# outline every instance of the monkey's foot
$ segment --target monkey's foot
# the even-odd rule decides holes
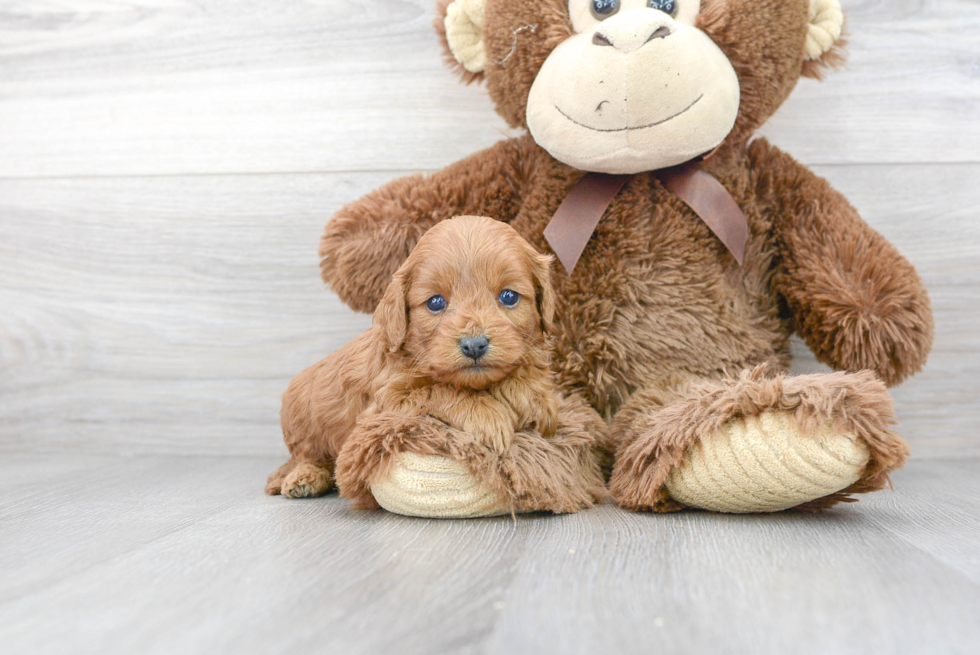
[[[720,512],[740,513],[781,511],[841,492],[859,480],[870,458],[868,446],[851,431],[837,432],[831,423],[824,423],[811,430],[804,429],[788,411],[768,411],[755,416],[730,420],[714,433],[703,437],[697,445],[688,449],[681,464],[672,470],[666,482],[666,488],[672,498],[683,505]]]
[[[620,505],[633,510],[674,511],[685,507],[732,513],[774,512],[793,508],[813,510],[852,500],[849,495],[882,489],[889,484],[888,473],[902,466],[909,453],[906,443],[889,429],[894,417],[891,401],[883,384],[870,373],[764,377],[764,369],[756,369],[733,379],[695,383],[668,405],[654,406],[627,432],[618,452],[609,490]]]
[[[408,516],[436,518],[470,518],[510,514],[510,506],[492,491],[482,487],[465,466],[451,459],[435,455],[422,455],[406,451],[400,453],[394,458],[385,477],[371,482],[371,492],[379,505],[390,512]]]
[[[516,432],[510,448],[502,454],[484,444],[482,439],[431,417],[381,413],[362,417],[336,459],[336,476],[341,496],[352,501],[357,509],[382,508],[398,514],[436,518],[467,518],[533,512],[571,513],[589,507],[606,496],[598,452],[605,439],[605,424],[583,399],[573,396],[561,399],[557,432],[547,438],[530,429]]]

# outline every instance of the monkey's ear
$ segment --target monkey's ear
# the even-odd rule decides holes
[[[844,16],[839,0],[809,0],[809,22],[805,45],[804,55],[803,76],[821,80],[826,69],[839,68],[845,60],[843,32]]]
[[[434,26],[443,43],[446,60],[463,79],[467,84],[482,79],[487,60],[483,29],[484,25],[484,11],[487,0],[437,0],[437,8]]]
[[[385,342],[386,347],[389,352],[397,352],[402,346],[407,338],[409,309],[407,299],[407,291],[409,274],[406,266],[402,266],[394,275],[373,315],[373,324],[380,329]]]
[[[535,284],[535,291],[537,307],[541,322],[541,327],[544,334],[549,334],[553,327],[556,308],[556,296],[551,281],[551,267],[554,260],[554,256],[540,254],[529,244],[527,245],[528,259]]]

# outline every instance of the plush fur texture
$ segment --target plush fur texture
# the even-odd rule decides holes
[[[611,492],[623,507],[638,510],[671,511],[682,507],[669,497],[664,485],[671,470],[680,463],[687,449],[697,444],[701,437],[718,431],[726,422],[737,417],[754,416],[768,410],[787,410],[793,412],[796,423],[805,430],[815,431],[821,424],[830,423],[839,432],[852,432],[868,446],[871,456],[861,480],[841,492],[801,507],[805,509],[828,506],[848,499],[849,494],[881,489],[888,484],[887,472],[902,465],[908,456],[908,447],[889,430],[895,416],[892,405],[882,383],[869,372],[789,377],[781,375],[765,376],[766,367],[761,366],[730,379],[706,382],[683,381],[676,388],[650,389],[634,396],[617,416],[612,427],[612,439],[620,445],[616,469],[610,481]]]
[[[612,487],[614,497],[626,507],[660,510],[676,508],[660,494],[662,478],[698,433],[690,426],[712,427],[732,414],[730,407],[795,407],[800,421],[827,420],[854,422],[875,452],[875,463],[849,493],[880,488],[888,471],[904,462],[905,444],[886,427],[892,416],[887,392],[872,377],[894,385],[921,368],[932,344],[933,325],[929,299],[914,268],[823,180],[761,138],[750,143],[751,136],[786,99],[800,77],[840,61],[838,49],[805,66],[802,55],[808,20],[808,0],[706,0],[698,23],[732,60],[741,85],[742,103],[736,127],[721,149],[702,165],[728,189],[748,218],[750,234],[742,267],[691,210],[661,184],[655,172],[632,175],[608,209],[572,275],[556,270],[555,371],[564,392],[581,394],[604,418],[615,419],[618,457]],[[499,143],[432,175],[398,179],[341,209],[328,224],[320,248],[323,278],[353,309],[373,311],[388,281],[421,235],[440,220],[462,213],[490,215],[510,224],[538,250],[549,250],[542,231],[582,172],[559,163],[526,136]],[[489,62],[482,78],[501,115],[521,127],[528,90],[544,58],[571,30],[563,1],[488,0],[485,16]],[[859,376],[782,377],[789,365],[789,335],[798,332],[824,364]],[[711,389],[726,389],[732,400],[704,403]],[[757,378],[747,373],[763,363],[775,378]],[[809,506],[836,502],[837,496]]]
[[[604,437],[603,422],[581,400],[561,399],[549,365],[550,351],[548,341],[556,302],[550,280],[551,258],[538,253],[508,225],[488,218],[465,216],[441,223],[425,235],[393,277],[374,314],[374,326],[362,336],[296,377],[283,397],[282,420],[284,437],[292,458],[270,477],[266,492],[292,497],[315,496],[329,489],[336,460],[336,480],[342,495],[356,500],[360,506],[371,506],[370,482],[386,472],[390,456],[402,450],[453,457],[469,465],[476,476],[521,511],[528,507],[564,512],[586,507],[603,494],[595,443]],[[482,336],[490,340],[485,355],[471,360],[461,352],[460,339]],[[504,306],[497,297],[505,288],[521,295],[513,307]],[[446,307],[433,312],[426,302],[437,295],[445,299]],[[564,402],[565,417],[559,415],[559,402]]]
[[[569,397],[560,400],[557,431],[547,439],[532,428],[516,432],[510,448],[501,454],[468,432],[446,427],[445,423],[426,417],[410,419],[395,414],[376,414],[361,421],[337,461],[337,473],[342,495],[353,500],[357,508],[372,508],[377,506],[370,492],[370,481],[386,475],[395,455],[404,451],[448,457],[465,465],[483,487],[496,492],[516,512],[549,511],[557,513],[576,512],[607,496],[601,472],[597,448],[605,438],[606,426],[597,415],[580,397]]]

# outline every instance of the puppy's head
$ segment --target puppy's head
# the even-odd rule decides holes
[[[551,257],[540,254],[509,225],[489,218],[464,216],[440,222],[428,231],[395,275],[375,313],[373,322],[382,330],[389,352],[400,352],[412,359],[410,365],[420,374],[436,380],[470,388],[481,388],[500,380],[522,364],[542,358],[545,335],[550,329],[556,305],[550,281]]]

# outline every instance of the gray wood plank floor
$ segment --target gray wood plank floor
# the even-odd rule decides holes
[[[335,496],[309,501],[290,501],[261,494],[262,479],[277,461],[265,458],[143,457],[20,454],[0,457],[0,651],[7,655],[53,653],[381,653],[976,653],[980,638],[980,469],[978,461],[915,461],[894,476],[896,490],[865,497],[861,502],[822,513],[735,517],[692,512],[664,516],[628,513],[608,505],[570,516],[533,516],[465,521],[414,520],[382,512],[355,512]]]

